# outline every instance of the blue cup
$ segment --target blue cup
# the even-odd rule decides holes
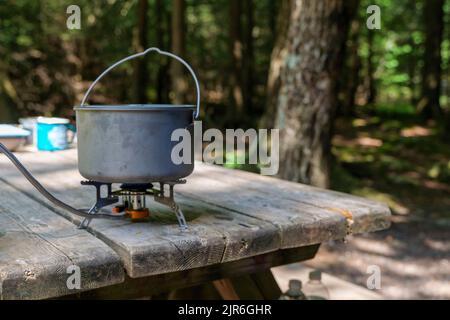
[[[39,117],[37,120],[37,149],[43,151],[51,151],[64,150],[68,148],[70,142],[68,136],[68,130],[75,132],[75,127],[71,125],[69,119],[59,118],[53,118]]]

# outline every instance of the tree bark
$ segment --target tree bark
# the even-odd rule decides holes
[[[349,33],[347,42],[343,46],[342,53],[344,57],[346,72],[339,77],[338,86],[338,95],[339,102],[338,111],[339,115],[352,116],[355,114],[355,98],[360,78],[359,76],[361,68],[361,59],[358,52],[359,46],[360,45],[359,40],[361,26],[361,22],[356,13],[359,5],[359,0],[358,3],[354,8],[354,12],[349,12],[352,14]]]
[[[267,96],[266,111],[261,122],[261,127],[266,128],[273,128],[275,125],[275,117],[280,86],[281,84],[281,74],[283,65],[283,61],[285,61],[287,52],[287,35],[288,33],[291,9],[293,4],[293,0],[281,0],[280,6],[278,12],[276,26],[276,34],[275,43],[272,51],[267,83]]]
[[[368,45],[367,68],[367,98],[366,102],[369,106],[374,103],[376,99],[376,89],[374,75],[375,71],[374,60],[374,44],[375,30],[367,30],[368,34]]]
[[[141,57],[135,61],[135,98],[137,102],[143,104],[148,102],[146,93],[148,81],[148,75],[146,57]],[[136,51],[140,52],[144,51],[147,47],[147,39],[148,21],[147,17],[148,9],[148,0],[139,0],[137,9],[138,21],[137,28],[137,32]]]
[[[417,88],[417,80],[416,82],[417,74],[417,66],[419,58],[418,51],[415,47],[416,45],[413,37],[409,37],[406,42],[412,49],[407,56],[407,66],[408,82],[408,86],[410,90],[410,102],[412,106],[417,106],[418,101]],[[412,14],[417,11],[417,0],[408,0],[407,5],[410,8],[408,12]],[[408,30],[412,30],[416,29],[417,20],[412,20],[405,26]]]
[[[244,106],[247,111],[252,114],[256,111],[253,109],[253,74],[254,70],[253,65],[254,58],[253,39],[254,17],[254,7],[253,0],[244,0],[245,25],[244,42],[245,44],[243,62],[243,92]]]
[[[19,112],[17,106],[20,102],[17,101],[17,93],[9,78],[7,74],[6,66],[0,61],[0,119],[0,123],[16,123],[19,117]]]
[[[357,1],[341,0],[318,1],[310,0],[294,0],[290,15],[287,39],[285,46],[284,66],[281,77],[281,84],[277,106],[278,110],[276,123],[280,129],[280,176],[285,179],[306,183],[321,187],[329,187],[330,178],[331,144],[331,137],[332,125],[337,99],[336,85],[342,65],[342,43],[346,41],[349,25],[349,11],[357,5]]]
[[[410,101],[412,105],[416,105],[418,101],[417,100],[416,89],[416,85],[415,81],[416,75],[417,57],[414,51],[415,50],[411,50],[413,51],[409,53],[407,60],[408,59],[407,63],[408,81],[408,88],[409,86],[411,92],[411,96]],[[412,38],[410,38],[409,40],[408,38],[408,43],[411,47],[412,49],[415,45],[414,42]]]
[[[276,1],[269,0],[268,10],[269,20],[269,25],[271,32],[271,42],[274,44],[278,36],[278,27],[280,18],[279,9],[283,4],[283,3],[290,2],[290,0],[286,0]]]
[[[185,0],[173,0],[172,21],[172,53],[185,58],[186,52],[186,44],[185,40],[186,30],[185,15],[186,5]],[[178,62],[173,60],[171,63],[171,71],[172,81],[173,99],[174,103],[184,103],[187,90],[187,83],[183,65]]]
[[[425,36],[424,64],[422,72],[422,92],[418,107],[423,116],[428,119],[433,117],[440,122],[442,111],[439,103],[441,82],[441,48],[444,24],[443,19],[443,10],[444,0],[427,0],[424,4]]]
[[[230,86],[230,96],[233,109],[231,112],[234,119],[238,118],[243,109],[244,103],[242,84],[243,53],[242,32],[242,26],[241,21],[242,9],[240,0],[229,0],[229,16],[230,20],[229,33],[229,46],[231,61],[230,76],[229,80]]]
[[[163,0],[156,0],[155,5],[156,13],[156,38],[157,46],[163,50],[169,50],[170,46],[169,41],[165,41],[164,37],[165,31],[164,27],[166,22],[170,19],[165,9],[165,5]],[[158,103],[167,103],[169,100],[170,78],[168,75],[169,66],[169,62],[158,65],[157,78],[157,97]]]

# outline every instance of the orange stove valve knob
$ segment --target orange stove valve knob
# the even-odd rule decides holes
[[[126,213],[130,216],[131,220],[139,220],[144,219],[149,217],[150,213],[147,207],[143,209],[137,210],[126,210]]]

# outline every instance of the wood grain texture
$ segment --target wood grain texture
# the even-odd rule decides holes
[[[101,288],[64,297],[68,299],[132,299],[151,296],[157,298],[168,299],[168,292],[179,291],[184,288],[190,288],[201,285],[216,280],[227,278],[235,278],[250,274],[255,275],[254,279],[259,283],[262,278],[267,278],[263,274],[267,275],[267,271],[273,267],[312,259],[318,251],[319,245],[314,245],[297,248],[285,249],[276,251],[231,262],[221,263],[198,268],[149,276],[141,278],[131,278],[127,276],[124,282],[116,285]],[[260,287],[264,290],[272,287],[273,281],[269,281],[266,285]],[[269,292],[276,292],[276,287],[274,290]],[[265,296],[270,298],[270,294]]]
[[[351,215],[353,221],[351,230],[353,234],[371,232],[388,228],[390,225],[390,210],[386,204],[347,194],[330,190],[327,190],[306,185],[255,174],[238,170],[233,170],[211,165],[200,163],[197,167],[194,177],[199,175],[209,177],[216,181],[221,181],[237,188],[239,186],[244,190],[247,195],[250,190],[258,192],[261,198],[266,198],[270,199],[275,203],[282,203],[285,201],[292,201],[311,206],[318,209],[323,209],[335,215],[338,214],[345,217],[347,213]]]
[[[218,279],[220,280],[215,280],[214,279],[213,284],[215,288],[218,292],[223,300],[239,300],[239,297],[235,290],[233,285],[229,279]]]
[[[334,239],[344,238],[348,232],[353,233],[368,232],[389,227],[389,209],[384,205],[361,198],[235,170],[231,170],[196,162],[195,173],[188,177],[186,185],[176,186],[176,197],[188,220],[189,232],[180,232],[175,217],[168,209],[149,200],[151,219],[145,223],[134,223],[127,221],[93,220],[88,231],[103,241],[118,253],[129,276],[133,278],[178,271],[238,260],[286,248],[293,248],[315,244]],[[88,208],[94,203],[94,191],[89,187],[81,187],[79,183],[82,179],[76,168],[76,153],[74,149],[56,153],[21,153],[17,155],[41,183],[62,200],[78,208]],[[47,203],[4,157],[0,157],[0,178],[42,203]],[[79,218],[57,208],[51,209],[78,224]]]
[[[124,278],[123,267],[117,254],[111,249],[86,231],[76,229],[72,223],[48,210],[48,209],[9,186],[2,184],[0,190],[0,299],[40,299],[54,297],[120,283]],[[81,278],[80,289],[69,290],[67,286],[67,279],[73,273],[67,273],[67,267],[74,265],[79,266]]]

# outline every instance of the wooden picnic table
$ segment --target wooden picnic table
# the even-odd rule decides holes
[[[165,297],[187,287],[212,284],[223,298],[277,298],[280,293],[270,272],[271,267],[313,258],[321,243],[344,238],[349,234],[372,232],[389,227],[390,211],[386,205],[354,196],[245,172],[197,162],[194,173],[188,177],[186,185],[177,185],[175,189],[176,198],[187,218],[189,229],[184,232],[179,229],[175,215],[166,208],[149,201],[152,214],[149,222],[117,221],[94,219],[87,229],[78,229],[79,217],[53,206],[37,192],[4,156],[0,154],[0,299],[42,299],[59,297],[82,298],[108,298]],[[77,208],[89,208],[95,201],[95,188],[79,185],[83,178],[78,174],[76,149],[52,153],[38,152],[21,152],[15,154],[41,183],[57,197]],[[81,274],[81,289],[68,289],[67,280],[72,273],[67,268],[73,265],[78,266]]]

